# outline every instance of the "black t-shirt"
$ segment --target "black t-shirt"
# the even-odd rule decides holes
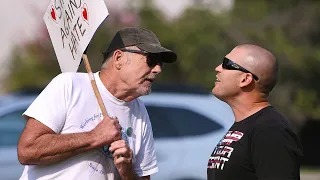
[[[209,160],[207,170],[207,179],[210,180],[291,180],[296,180],[300,179],[300,162],[302,154],[302,147],[298,138],[291,128],[288,121],[272,107],[270,106],[263,109],[243,120],[239,122],[235,122],[224,137],[221,140],[215,148]]]

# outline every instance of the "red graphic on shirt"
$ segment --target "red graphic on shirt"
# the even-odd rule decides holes
[[[228,132],[225,136],[223,140],[220,145],[224,145],[229,146],[232,142],[240,140],[242,138],[243,134],[242,132],[236,131],[232,132],[234,131],[228,131]]]
[[[208,163],[208,168],[213,169],[219,169],[223,170],[225,164],[229,159],[231,157],[232,153],[234,150],[235,149],[229,146],[234,142],[238,141],[243,137],[243,133],[238,131],[228,131],[228,132],[220,142],[219,142],[211,156]]]

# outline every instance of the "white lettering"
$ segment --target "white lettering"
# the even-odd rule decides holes
[[[227,158],[230,158],[232,153],[234,149],[234,148],[226,146],[225,149],[225,153],[227,153]]]
[[[224,162],[222,163],[221,167],[221,170],[223,170],[225,163],[226,162],[230,159],[222,157],[219,159]]]

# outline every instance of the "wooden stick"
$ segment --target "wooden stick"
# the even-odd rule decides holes
[[[97,87],[96,82],[89,63],[88,58],[86,54],[83,54],[82,57],[84,61],[86,70],[87,70],[89,77],[91,81],[91,84],[92,86],[97,100],[103,115],[103,117],[107,117],[107,114],[106,109],[103,102],[99,91]]]

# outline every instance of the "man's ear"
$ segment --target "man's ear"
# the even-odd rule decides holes
[[[114,52],[113,56],[112,60],[113,58],[113,63],[117,70],[118,68],[118,70],[121,69],[122,63],[122,59],[124,55],[124,52],[120,51],[121,50],[117,50],[115,51]]]
[[[240,87],[242,88],[250,85],[253,80],[254,80],[252,74],[248,73],[246,73],[241,76]]]

